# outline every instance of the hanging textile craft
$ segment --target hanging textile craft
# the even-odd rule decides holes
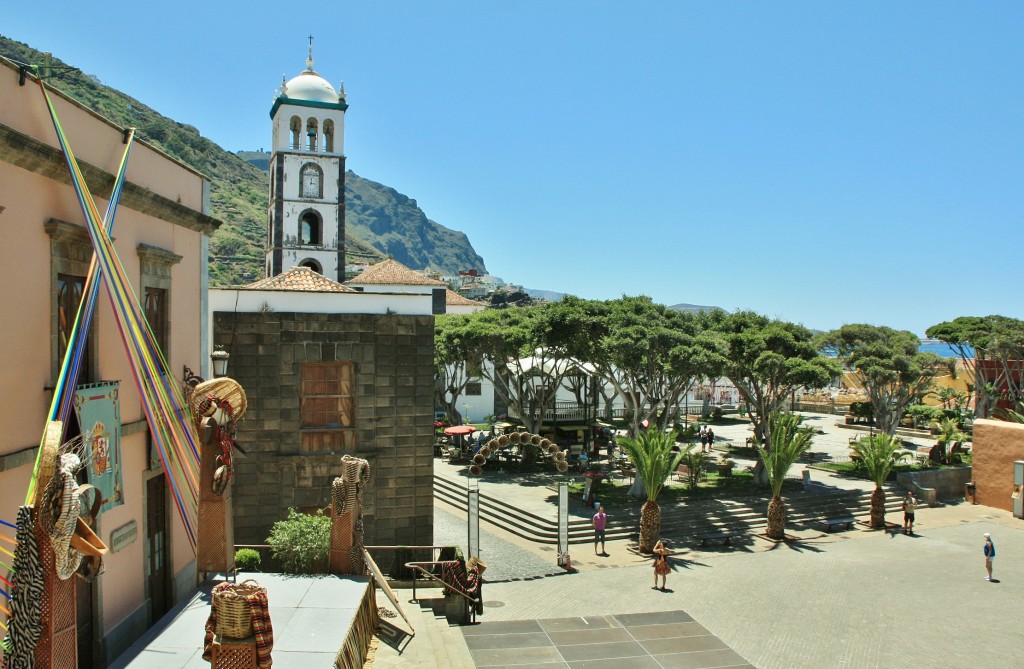
[[[74,408],[85,439],[85,458],[89,464],[86,468],[86,474],[90,483],[100,491],[102,503],[100,510],[104,512],[124,503],[121,469],[120,426],[119,382],[106,382],[79,387],[75,392]]]
[[[34,666],[34,653],[42,632],[42,605],[44,585],[43,567],[35,534],[33,530],[32,507],[24,506],[19,509],[17,520],[17,544],[9,605],[10,612],[7,633],[3,640],[3,669],[28,669]]]

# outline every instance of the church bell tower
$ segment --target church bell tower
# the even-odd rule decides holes
[[[284,76],[270,112],[273,127],[266,260],[266,276],[275,276],[296,266],[308,267],[339,283],[345,281],[345,188],[344,117],[347,106],[343,82],[338,90],[313,70],[312,41],[311,36],[306,69],[285,83]]]

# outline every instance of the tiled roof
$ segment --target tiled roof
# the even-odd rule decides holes
[[[266,290],[300,291],[307,292],[356,292],[351,288],[334,281],[306,267],[295,267],[277,276],[265,278],[243,287],[247,289]]]
[[[449,289],[446,292],[446,305],[471,306],[487,306],[483,303],[472,300]]]
[[[444,282],[432,279],[406,267],[393,259],[387,259],[368,268],[359,275],[345,283],[349,285],[412,285],[435,286],[446,286]]]

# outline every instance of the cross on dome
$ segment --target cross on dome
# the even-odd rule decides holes
[[[306,64],[308,73],[313,71],[314,62],[312,54],[312,49],[313,35],[308,36],[309,41],[308,54]]]

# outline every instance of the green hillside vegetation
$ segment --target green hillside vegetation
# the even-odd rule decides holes
[[[53,57],[51,64],[53,75],[46,82],[120,126],[137,128],[139,138],[211,178],[211,215],[224,223],[210,239],[210,283],[215,286],[238,285],[263,277],[269,181],[265,171],[203,137],[197,128],[173,121],[131,97],[102,84],[97,78],[67,67],[73,67]],[[347,262],[374,262],[389,256],[414,269],[432,268],[449,273],[468,268],[486,269],[465,235],[430,221],[412,200],[387,187],[349,172],[347,180]],[[43,65],[44,54],[0,34],[0,55],[16,62]],[[259,161],[260,152],[245,152],[246,159]]]

